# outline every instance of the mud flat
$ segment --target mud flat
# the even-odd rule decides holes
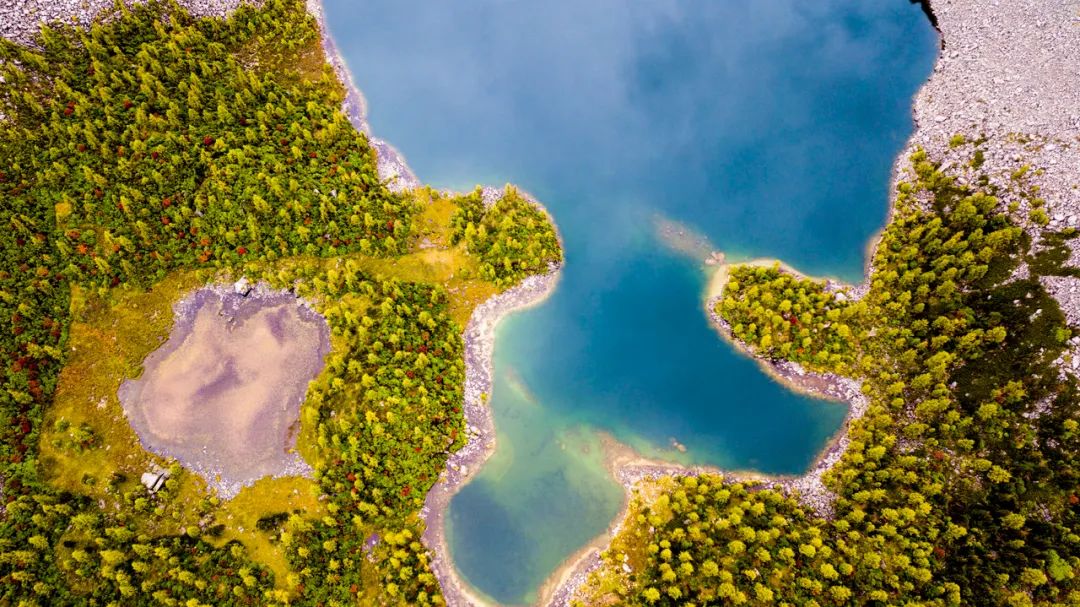
[[[328,327],[324,319],[294,294],[271,290],[262,285],[253,289],[243,281],[232,287],[215,286],[198,289],[174,305],[175,323],[167,341],[145,359],[141,377],[123,382],[118,394],[127,418],[147,450],[165,457],[175,457],[182,465],[202,476],[221,498],[230,498],[262,477],[310,476],[313,470],[295,451],[299,412],[310,381],[316,377],[330,348]]]

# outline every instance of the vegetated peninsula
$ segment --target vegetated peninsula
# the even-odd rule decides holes
[[[498,295],[481,313],[494,315],[545,294],[563,257],[555,227],[542,207],[510,186],[456,195],[413,184],[393,150],[368,138],[361,103],[336,57],[325,57],[318,7],[295,0],[269,0],[254,5],[193,0],[130,5],[22,3],[4,13],[0,60],[0,330],[3,360],[0,543],[0,605],[434,605],[446,603],[422,538],[424,497],[462,446],[491,444],[480,425],[490,345],[462,334],[478,304]],[[37,19],[56,21],[38,31]]]
[[[802,376],[843,378],[860,383],[867,405],[850,417],[841,455],[824,468],[825,506],[801,485],[718,474],[658,476],[636,484],[629,510],[597,565],[572,596],[578,605],[958,605],[1059,606],[1080,604],[1080,496],[1080,403],[1076,378],[1080,360],[1080,255],[1075,247],[1080,221],[1080,75],[1072,58],[1080,56],[1080,13],[1075,3],[1022,1],[989,5],[967,0],[937,1],[932,6],[944,43],[934,74],[915,100],[916,131],[897,166],[890,219],[873,250],[866,283],[857,288],[811,279],[773,263],[726,266],[708,310],[720,330],[790,382],[803,383]]]

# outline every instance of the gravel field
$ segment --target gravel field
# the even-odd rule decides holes
[[[61,22],[88,27],[99,13],[110,8],[115,0],[6,0],[0,3],[0,36],[25,44],[31,44],[42,23]],[[258,4],[251,0],[179,0],[179,4],[187,8],[193,15],[202,16],[224,17],[243,4]],[[135,3],[128,0],[129,5]]]
[[[918,146],[968,183],[978,174],[969,164],[975,141],[981,139],[985,162],[978,170],[1003,192],[1002,203],[1018,202],[1016,217],[1033,237],[1036,248],[1044,231],[1058,231],[1067,227],[1080,229],[1080,0],[933,0],[932,5],[945,44],[927,84],[919,92],[914,103],[915,132],[897,164],[897,179],[906,179],[912,169],[908,157]],[[1079,279],[1057,278],[1043,283],[1062,306],[1071,324],[1080,321]],[[1037,187],[1050,220],[1046,227],[1037,226],[1027,218],[1032,207],[1019,190]],[[1074,240],[1071,263],[1080,266],[1080,248]],[[950,146],[950,140],[960,133],[969,143]],[[1030,168],[1019,182],[1011,176],[1025,165]]]

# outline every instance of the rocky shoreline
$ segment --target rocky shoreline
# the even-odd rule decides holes
[[[488,299],[474,310],[464,333],[466,373],[463,409],[469,439],[465,447],[451,455],[440,478],[427,494],[420,514],[425,523],[422,541],[432,552],[430,567],[439,582],[447,607],[463,607],[486,604],[460,577],[450,558],[445,533],[445,516],[451,499],[476,473],[494,451],[496,443],[494,420],[488,401],[494,382],[493,359],[496,326],[510,313],[540,304],[554,291],[559,277],[559,266],[551,265],[545,274],[529,276],[513,287]],[[342,110],[357,130],[365,133],[376,152],[380,178],[389,181],[392,191],[405,191],[422,185],[400,153],[388,143],[373,136],[366,118],[366,103],[336,47],[325,20],[325,14],[320,0],[307,0],[308,11],[317,18],[322,35],[324,53],[347,91]],[[506,189],[485,186],[481,189],[484,202],[490,208]],[[522,195],[545,214],[555,229],[561,246],[562,240],[553,217],[533,196],[519,190]]]
[[[841,427],[816,459],[809,471],[799,476],[770,476],[751,473],[729,473],[725,475],[740,480],[756,480],[768,487],[780,489],[794,496],[821,516],[828,518],[832,516],[835,496],[823,483],[823,475],[839,462],[850,442],[849,431],[852,424],[864,415],[869,406],[869,399],[862,391],[862,382],[835,374],[811,372],[795,362],[765,359],[756,354],[732,334],[731,326],[714,310],[721,297],[717,296],[707,300],[707,311],[711,322],[721,335],[741,351],[754,358],[766,373],[793,390],[815,397],[848,404],[848,412]]]
[[[306,0],[307,11],[317,20],[321,35],[322,44],[325,57],[334,70],[345,91],[342,110],[356,130],[365,134],[376,153],[378,174],[381,179],[387,182],[392,191],[399,192],[415,188],[422,185],[405,160],[402,154],[387,142],[374,136],[367,121],[367,104],[359,88],[355,85],[352,75],[337,48],[325,18],[325,13],[321,0]]]
[[[500,321],[512,312],[538,305],[554,291],[559,275],[559,266],[553,264],[545,274],[529,276],[515,286],[490,298],[475,309],[464,332],[466,374],[463,409],[469,439],[465,447],[451,455],[440,478],[427,494],[420,514],[426,525],[421,541],[432,551],[431,570],[438,580],[447,606],[453,607],[485,604],[459,576],[450,558],[445,535],[445,516],[451,499],[475,474],[494,451],[496,442],[494,421],[488,402],[493,384],[493,357],[496,327]],[[373,136],[366,120],[366,103],[337,49],[326,23],[321,0],[307,0],[308,11],[317,18],[322,35],[324,52],[346,90],[343,111],[357,130],[365,133],[376,152],[380,178],[389,181],[392,191],[405,191],[422,185],[400,153],[388,143]],[[506,189],[486,186],[482,188],[483,201],[490,208]],[[558,234],[557,225],[549,212],[533,197],[525,192],[519,192],[546,215]]]
[[[934,0],[925,4],[934,16],[944,44],[931,76],[916,96],[913,107],[915,131],[898,161],[893,182],[910,180],[913,168],[908,157],[917,149],[924,149],[929,157],[964,183],[974,183],[984,175],[1005,209],[1014,204],[1013,218],[1030,234],[1035,251],[1042,248],[1043,234],[1080,226],[1080,61],[1080,0],[1018,0],[988,3],[977,0]],[[1058,302],[1072,326],[1080,322],[1080,278],[1063,277],[1045,281],[1044,287]],[[1030,219],[1034,199],[1042,199],[1048,222],[1045,226]],[[1071,240],[1070,266],[1080,266],[1080,248]],[[1072,349],[1073,359],[1080,357],[1080,344]],[[978,152],[980,161],[973,163],[971,158]],[[1024,278],[1026,267],[1015,277]]]
[[[421,539],[432,552],[431,569],[439,581],[447,606],[454,607],[483,604],[460,578],[450,559],[445,536],[445,516],[450,500],[475,474],[495,449],[496,439],[493,415],[488,402],[494,381],[493,360],[496,327],[501,320],[511,313],[537,305],[543,301],[554,291],[559,275],[559,267],[552,267],[546,274],[529,276],[516,286],[490,298],[475,309],[464,332],[466,374],[463,413],[467,423],[468,441],[465,447],[451,455],[439,480],[428,492],[421,514],[427,526]]]
[[[0,36],[25,45],[32,45],[41,25],[60,22],[81,27],[89,27],[97,16],[112,8],[116,0],[14,0],[0,5]],[[193,16],[224,18],[241,6],[258,4],[257,0],[178,0],[179,4],[188,10]],[[130,6],[139,1],[124,0]]]
[[[338,52],[327,25],[321,0],[306,0],[307,11],[318,21],[325,57],[335,71],[344,88],[343,111],[355,128],[366,135],[377,156],[378,173],[393,191],[404,191],[422,185],[400,153],[386,141],[373,136],[366,117],[366,103],[360,91],[354,84],[347,67]],[[0,6],[0,36],[30,46],[43,24],[60,22],[81,27],[89,27],[97,16],[112,8],[115,0],[17,0]],[[259,4],[259,0],[178,0],[179,4],[196,17],[224,18],[241,6]],[[141,0],[125,0],[129,6]]]
[[[849,443],[848,430],[853,422],[864,415],[869,405],[868,399],[862,392],[860,382],[839,375],[810,372],[799,365],[788,361],[773,361],[760,358],[732,335],[729,324],[713,310],[721,297],[728,266],[723,261],[723,253],[712,252],[704,261],[707,266],[716,266],[714,275],[705,298],[706,312],[714,328],[741,352],[756,360],[764,372],[792,390],[814,397],[848,404],[848,412],[842,426],[818,456],[810,470],[799,476],[767,475],[751,471],[733,471],[711,466],[689,466],[645,457],[630,447],[605,434],[601,434],[606,468],[624,488],[624,500],[622,508],[607,531],[570,557],[549,579],[545,585],[550,591],[541,593],[545,598],[539,603],[548,607],[569,607],[592,572],[602,565],[601,553],[622,528],[633,495],[647,483],[664,477],[715,474],[736,482],[752,483],[759,488],[777,489],[796,498],[820,516],[832,517],[835,495],[824,486],[823,475],[839,462]],[[852,298],[863,297],[869,285],[848,286],[831,279],[824,279],[828,288],[837,291],[843,290]],[[802,276],[795,270],[775,260],[754,260],[745,263],[763,265],[781,264],[783,271]]]

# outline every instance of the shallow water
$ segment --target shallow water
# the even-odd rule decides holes
[[[224,497],[233,497],[239,488],[263,477],[310,472],[310,468],[294,451],[299,410],[310,381],[318,375],[329,347],[329,329],[324,319],[287,293],[256,294],[247,297],[214,288],[205,288],[188,295],[176,305],[176,320],[167,341],[145,359],[141,376],[124,382],[119,394],[125,413],[147,450],[175,459],[202,476]]]
[[[607,526],[620,505],[621,489],[604,473],[593,429],[606,430],[652,456],[774,473],[798,473],[805,470],[845,416],[844,406],[802,397],[785,390],[715,335],[701,309],[706,277],[700,264],[660,245],[654,231],[656,215],[686,224],[735,257],[780,257],[807,273],[859,280],[866,242],[885,219],[890,168],[910,131],[910,99],[932,67],[937,42],[920,9],[903,0],[715,2],[598,0],[548,3],[468,0],[452,3],[325,0],[331,30],[369,104],[371,128],[400,149],[423,182],[455,188],[514,182],[541,199],[553,213],[565,238],[567,264],[557,291],[545,305],[513,316],[498,331],[493,405],[499,449],[478,476],[453,499],[448,519],[448,539],[455,564],[468,582],[500,603],[530,603],[543,580],[568,556]],[[685,454],[672,449],[672,439],[688,447]]]

